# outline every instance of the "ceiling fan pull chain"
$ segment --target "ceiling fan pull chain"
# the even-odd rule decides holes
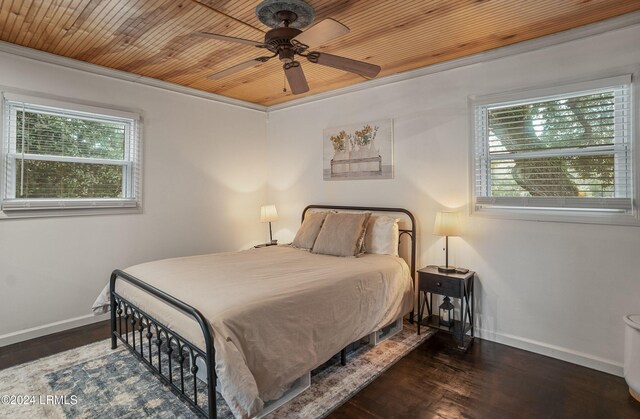
[[[286,83],[286,75],[287,74],[283,73],[283,93],[286,93],[287,92]]]

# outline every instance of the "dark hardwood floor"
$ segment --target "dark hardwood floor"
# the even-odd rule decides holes
[[[347,418],[598,418],[640,418],[640,404],[631,398],[623,378],[618,377],[536,354],[487,341],[477,339],[465,355],[451,348],[449,337],[436,335],[405,357],[329,416],[334,419]],[[106,338],[110,332],[107,321],[0,348],[0,370],[8,367]]]
[[[35,360],[44,356],[51,355],[108,338],[109,336],[109,320],[92,324],[49,335],[19,343],[6,346],[0,348],[0,369],[4,369],[16,365]]]
[[[427,341],[393,366],[331,415],[331,419],[348,418],[592,418],[640,418],[640,404],[630,396],[625,382],[622,378],[526,351],[484,340],[476,339],[465,355],[450,347],[450,337],[440,334]]]

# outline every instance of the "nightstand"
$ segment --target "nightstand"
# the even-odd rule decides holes
[[[429,266],[418,270],[418,318],[417,331],[419,335],[421,324],[430,327],[439,329],[452,334],[457,341],[459,348],[466,350],[474,338],[474,301],[473,291],[475,272],[471,271],[465,274],[453,273],[440,273],[437,266]],[[438,313],[434,314],[434,309],[438,312],[438,308],[433,306],[433,294],[460,299],[460,319],[455,319],[451,328],[440,325],[440,317]],[[425,305],[427,309],[427,317],[423,319]],[[466,336],[469,331],[471,336]]]

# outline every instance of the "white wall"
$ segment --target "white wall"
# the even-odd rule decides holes
[[[419,220],[419,265],[443,263],[442,239],[431,234],[436,211],[445,208],[459,208],[468,215],[469,179],[468,97],[570,81],[622,66],[640,63],[640,25],[623,29],[535,51],[472,65],[280,110],[270,112],[267,124],[269,167],[269,200],[276,204],[283,219],[274,224],[278,240],[291,239],[299,224],[300,211],[308,203],[356,205],[401,206],[412,210]],[[499,220],[465,216],[464,237],[449,239],[453,264],[477,270],[478,326],[485,337],[620,374],[623,357],[623,314],[640,311],[640,228],[596,225]],[[323,128],[388,117],[395,119],[395,173],[394,180],[325,182],[322,178],[322,132]]]
[[[0,86],[23,89],[66,98],[140,110],[144,118],[143,153],[143,214],[0,220],[0,345],[93,320],[90,308],[98,293],[106,283],[112,270],[155,259],[245,248],[266,239],[267,228],[259,222],[259,208],[266,196],[266,146],[264,113],[79,71],[0,53]],[[63,323],[53,327],[41,327],[57,322]],[[25,329],[37,328],[24,334]]]

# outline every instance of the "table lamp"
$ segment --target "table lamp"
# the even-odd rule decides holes
[[[273,240],[271,222],[278,220],[278,216],[277,211],[275,205],[271,204],[269,205],[265,205],[261,207],[261,211],[260,220],[262,223],[269,222],[269,235],[271,244],[276,244],[278,240]]]
[[[445,236],[445,266],[438,266],[438,271],[444,273],[451,273],[455,272],[455,267],[449,266],[448,263],[448,236],[459,236],[460,232],[458,213],[454,212],[441,211],[436,214],[436,218],[433,233],[434,235]]]

